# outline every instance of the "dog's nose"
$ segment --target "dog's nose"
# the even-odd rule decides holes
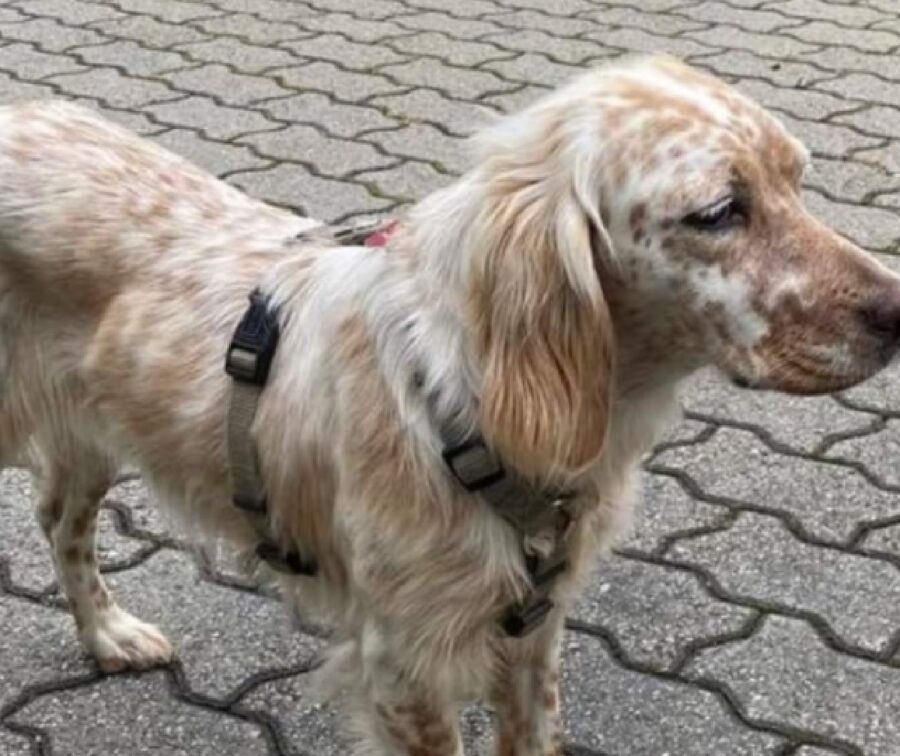
[[[882,295],[861,308],[860,313],[866,326],[873,335],[891,342],[900,340],[900,293],[892,295]]]

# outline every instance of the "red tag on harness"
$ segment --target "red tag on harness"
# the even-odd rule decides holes
[[[384,225],[365,238],[364,242],[364,246],[371,247],[381,247],[385,246],[398,227],[398,220],[395,219],[388,222]]]

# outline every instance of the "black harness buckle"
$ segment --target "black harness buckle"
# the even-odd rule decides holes
[[[502,465],[491,453],[480,436],[475,436],[456,445],[445,447],[442,451],[442,456],[448,468],[464,489],[470,492],[476,492],[488,487],[504,479],[506,474]]]
[[[226,373],[236,380],[261,386],[266,383],[279,339],[279,327],[276,312],[270,308],[266,297],[257,289],[250,294],[250,305],[244,314],[235,331],[227,351],[225,365]]]

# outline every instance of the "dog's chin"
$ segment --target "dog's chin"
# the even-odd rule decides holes
[[[751,377],[741,373],[730,372],[726,374],[729,381],[736,388],[749,391],[768,391],[800,396],[814,396],[832,393],[850,388],[866,380],[880,370],[885,365],[880,365],[850,373],[837,373],[831,374],[794,371],[786,371],[760,376]]]

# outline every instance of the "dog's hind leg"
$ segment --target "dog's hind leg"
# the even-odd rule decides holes
[[[69,448],[62,456],[42,448],[42,470],[39,484],[38,519],[51,546],[60,587],[67,599],[83,646],[95,658],[103,671],[115,672],[127,669],[143,669],[169,662],[173,654],[171,645],[155,627],[142,622],[117,606],[106,587],[99,571],[95,552],[96,522],[99,502],[114,478],[114,467],[103,455],[96,452]]]

